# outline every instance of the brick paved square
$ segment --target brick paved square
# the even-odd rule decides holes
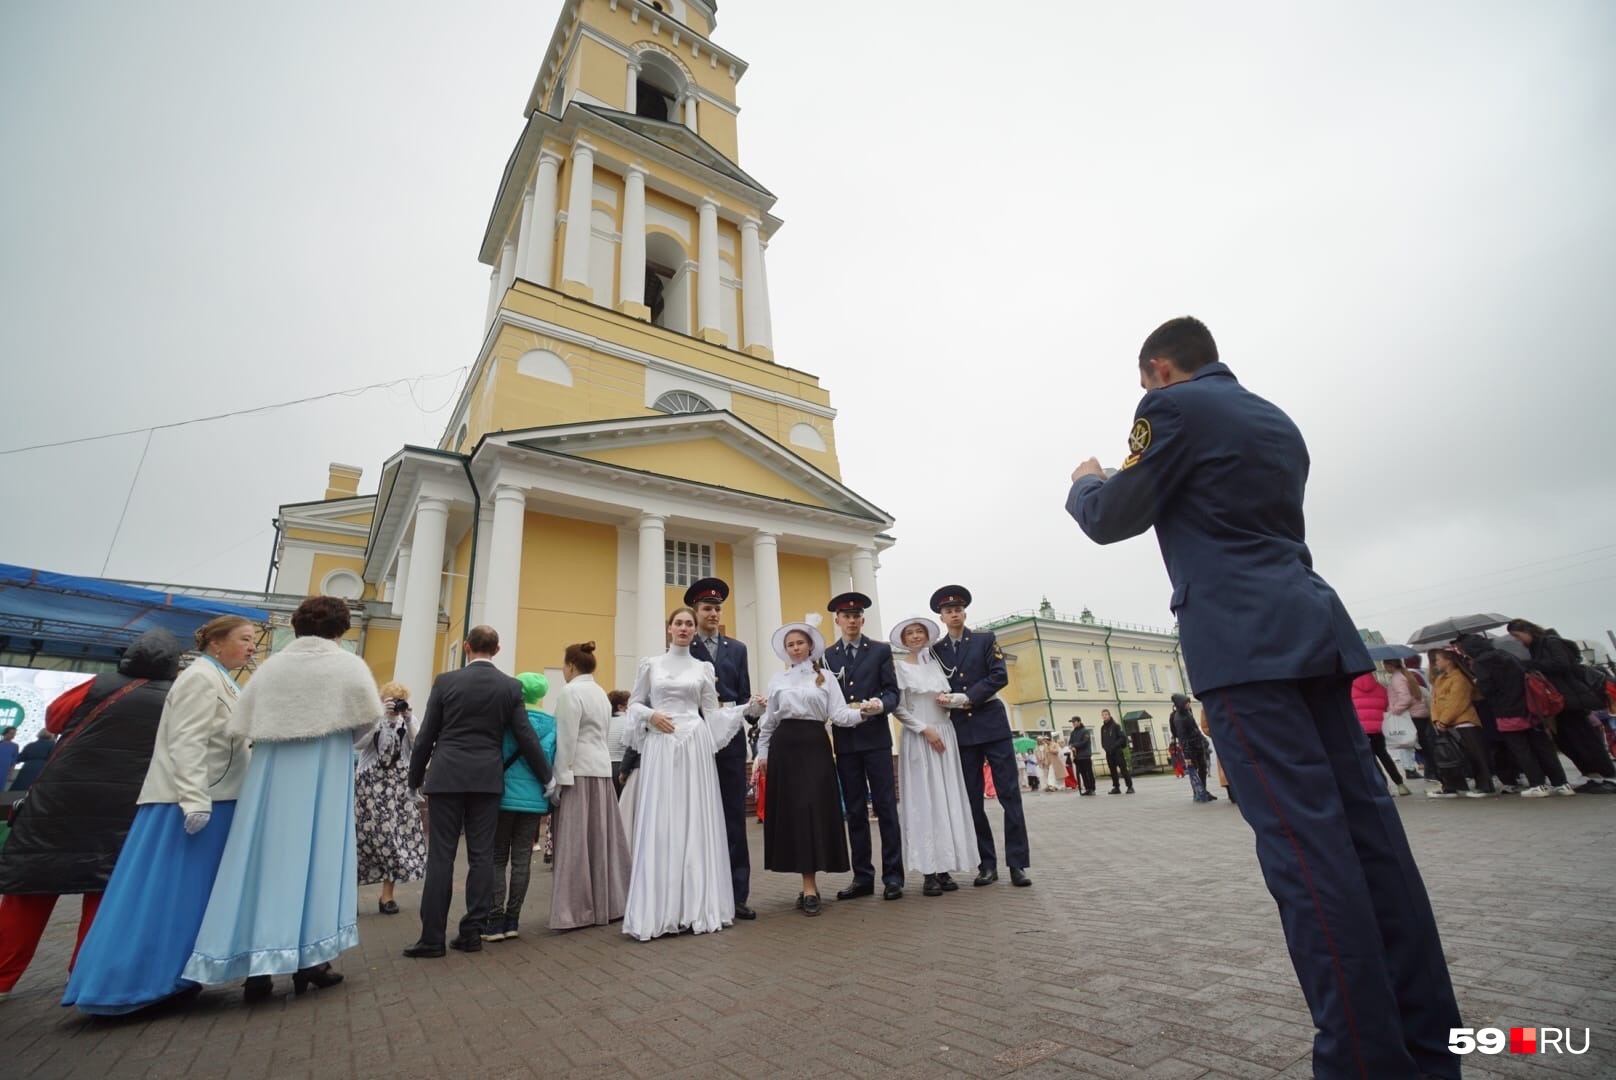
[[[1311,1028],[1244,825],[1228,802],[1195,806],[1185,783],[1150,777],[1133,797],[1028,796],[1035,887],[1000,884],[925,899],[914,876],[904,900],[832,902],[812,921],[794,911],[795,881],[755,870],[752,902],[761,918],[717,935],[632,943],[613,926],[554,936],[543,929],[550,877],[538,862],[522,938],[438,961],[405,961],[399,950],[417,937],[419,884],[399,888],[402,916],[376,914],[374,887],[361,890],[361,946],[336,962],[348,979],[339,988],[293,997],[284,978],[272,1000],[246,1007],[236,986],[210,989],[188,1006],[123,1020],[91,1019],[58,1007],[78,904],[63,902],[32,967],[0,1010],[0,1075],[8,1078],[239,1077],[618,1077],[1040,1076],[1180,1079],[1308,1077]],[[1470,1056],[1467,1077],[1616,1076],[1616,870],[1609,855],[1616,796],[1572,799],[1397,800],[1433,899],[1467,1024],[1485,1026],[1535,1025],[1591,1029],[1592,1047],[1585,1056]],[[754,864],[761,866],[761,826],[752,826]]]

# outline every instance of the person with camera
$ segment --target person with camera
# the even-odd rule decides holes
[[[385,710],[366,739],[360,744],[355,776],[356,846],[359,885],[382,884],[377,910],[387,916],[401,911],[394,898],[395,883],[419,880],[425,875],[426,845],[421,815],[409,791],[408,768],[416,731],[408,699],[410,690],[396,682],[388,682],[379,689]]]

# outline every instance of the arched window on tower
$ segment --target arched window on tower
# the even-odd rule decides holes
[[[657,398],[651,407],[657,411],[670,414],[700,413],[714,411],[714,406],[702,397],[692,392],[680,390],[666,392]]]
[[[640,74],[636,81],[635,113],[639,116],[665,122],[678,122],[678,102],[683,92],[684,78],[675,65],[653,52],[646,52],[640,56]]]
[[[686,267],[688,261],[685,251],[673,237],[659,232],[648,234],[645,247],[646,261],[644,268],[644,302],[650,310],[653,325],[685,334],[690,333],[690,277]]]

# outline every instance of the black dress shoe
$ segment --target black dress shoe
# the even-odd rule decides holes
[[[442,944],[434,945],[422,941],[418,941],[403,950],[403,955],[408,958],[440,958],[445,956],[445,948]]]
[[[396,902],[392,900],[386,901],[379,901],[378,906],[379,913],[390,915],[399,913],[400,909]]]
[[[874,895],[874,883],[855,883],[837,892],[836,897],[839,901]]]
[[[973,881],[973,886],[985,886],[994,883],[999,879],[996,870],[988,869],[980,871]]]
[[[819,896],[815,895],[806,895],[801,898],[800,906],[806,916],[816,916],[820,914],[822,910],[822,903]]]
[[[937,878],[943,892],[958,891],[959,885],[951,877],[949,873],[938,873]]]
[[[467,953],[482,951],[484,946],[480,937],[457,937],[448,943],[450,948]]]
[[[1028,887],[1033,884],[1022,868],[1010,867],[1010,875],[1013,886]]]
[[[1109,795],[1113,795],[1122,793],[1119,788],[1113,788],[1106,793]]]
[[[331,971],[329,962],[314,967],[299,970],[293,975],[294,995],[302,995],[310,985],[323,989],[339,984],[344,980],[343,974]]]
[[[796,909],[801,910],[804,908],[805,894],[799,892],[795,905]]]
[[[739,920],[755,920],[757,916],[756,912],[748,906],[738,902],[735,906],[735,918]]]
[[[926,874],[924,877],[923,888],[923,896],[933,897],[942,895],[943,890],[940,882],[936,874]]]
[[[901,899],[903,895],[903,885],[895,883],[889,883],[884,885],[883,892],[883,899],[888,901]]]
[[[273,990],[272,976],[267,975],[255,975],[247,977],[243,987],[243,1001],[251,1002],[269,997]]]

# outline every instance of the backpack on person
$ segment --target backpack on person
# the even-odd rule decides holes
[[[1549,679],[1540,672],[1526,672],[1525,681],[1525,689],[1527,709],[1530,715],[1540,720],[1547,720],[1556,716],[1567,707],[1565,698]]]

